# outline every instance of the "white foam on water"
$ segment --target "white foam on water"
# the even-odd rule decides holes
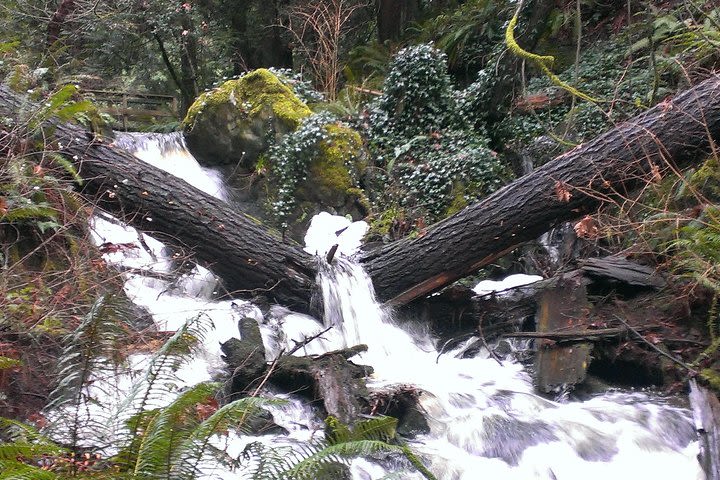
[[[483,280],[479,282],[473,287],[473,291],[478,295],[486,295],[494,293],[501,294],[516,287],[529,285],[538,281],[543,280],[543,277],[538,275],[515,274],[507,277],[500,281],[488,280]]]
[[[108,249],[105,258],[111,264],[136,269],[125,274],[125,291],[133,301],[149,311],[159,330],[175,330],[193,318],[202,317],[209,325],[202,351],[178,372],[181,387],[206,380],[223,368],[219,358],[219,343],[238,335],[237,322],[246,315],[259,321],[268,361],[328,328],[322,336],[304,345],[295,355],[319,354],[348,346],[366,344],[369,350],[352,360],[372,366],[375,371],[368,383],[370,390],[386,391],[401,386],[411,386],[420,392],[419,402],[431,431],[408,442],[440,480],[459,480],[483,478],[568,480],[643,477],[655,480],[702,479],[703,475],[696,458],[698,450],[689,413],[648,394],[618,392],[598,396],[586,402],[555,403],[535,395],[531,379],[520,364],[507,361],[500,364],[490,358],[460,358],[460,348],[439,355],[429,334],[406,331],[394,323],[388,312],[376,302],[369,277],[350,258],[357,249],[368,226],[324,213],[313,219],[305,249],[318,257],[325,316],[321,321],[277,307],[265,320],[259,309],[245,302],[213,300],[214,277],[198,268],[179,281],[140,273],[173,274],[174,259],[166,255],[162,244],[112,220],[97,218],[92,222],[96,242],[125,247]],[[290,435],[254,437],[230,435],[214,437],[213,444],[238,456],[251,441],[294,448],[302,442],[322,437],[322,424],[309,407],[298,398],[286,394],[287,406],[271,408],[275,422],[287,429]],[[368,458],[354,460],[350,466],[355,480],[378,480],[394,470]],[[108,380],[106,396],[97,403],[115,406],[134,379],[122,376]],[[216,465],[204,464],[207,478],[235,478],[239,472],[232,473]],[[139,354],[130,357],[131,370],[138,370],[149,357]],[[328,250],[337,243],[339,248],[330,266],[325,259]],[[399,471],[405,480],[420,478],[412,469]],[[503,284],[521,285],[516,278]]]

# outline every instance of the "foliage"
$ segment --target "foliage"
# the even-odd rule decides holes
[[[670,91],[663,88],[654,92],[653,85],[654,74],[641,59],[632,61],[626,57],[626,48],[620,45],[609,42],[600,44],[585,51],[578,67],[577,80],[589,94],[600,99],[603,103],[581,102],[574,105],[567,101],[547,77],[537,77],[529,80],[523,102],[516,100],[516,110],[497,125],[496,133],[500,142],[513,147],[532,143],[540,135],[549,134],[562,150],[595,136],[645,109],[654,99]],[[571,67],[560,73],[557,78],[566,83],[574,81],[575,69]]]
[[[449,67],[453,70],[478,71],[486,65],[494,46],[500,43],[503,37],[503,24],[510,3],[505,1],[477,0],[462,2],[456,9],[442,11],[439,15],[419,25],[418,38],[426,40],[433,40],[437,48],[445,52],[448,57]]]
[[[451,81],[447,71],[446,56],[429,44],[423,44],[406,48],[398,52],[393,59],[390,70],[383,85],[383,94],[374,106],[370,117],[373,138],[380,140],[384,137],[405,139],[409,140],[419,135],[424,135],[447,128],[457,121]]]
[[[540,55],[529,52],[521,48],[515,39],[514,34],[514,30],[517,24],[520,10],[519,7],[515,14],[511,19],[506,28],[505,35],[505,40],[509,50],[516,55],[526,60],[532,61],[550,80],[553,84],[567,91],[573,95],[586,101],[596,103],[596,99],[580,91],[576,88],[563,81],[556,75],[551,70],[555,60],[553,56],[545,55]]]
[[[315,177],[313,181],[317,188],[322,189],[345,191],[355,187],[356,181],[354,177],[362,150],[362,145],[358,135],[328,112],[321,112],[306,118],[297,130],[283,137],[282,141],[270,148],[268,155],[271,181],[276,192],[272,199],[271,207],[274,217],[286,229],[297,205],[296,195],[298,186],[307,179],[307,175],[312,172]]]
[[[258,442],[250,444],[245,451],[245,462],[255,465],[250,475],[253,480],[311,480],[334,479],[340,477],[341,467],[353,458],[361,456],[371,456],[379,452],[395,453],[406,458],[411,465],[429,480],[436,479],[406,445],[396,443],[396,433],[397,419],[390,417],[377,417],[359,421],[351,429],[331,416],[326,419],[325,441],[302,449],[268,447]]]
[[[308,104],[315,104],[324,101],[325,97],[322,93],[317,91],[308,80],[306,80],[302,73],[297,72],[287,68],[278,68],[272,67],[267,69],[280,80],[284,84],[288,86],[303,103]]]
[[[99,297],[91,307],[80,325],[63,339],[64,347],[58,361],[56,377],[58,381],[50,397],[45,409],[62,411],[59,421],[52,425],[52,431],[62,431],[63,435],[69,436],[68,447],[74,450],[78,447],[81,429],[90,427],[100,430],[105,428],[107,419],[97,415],[92,415],[82,406],[95,400],[90,388],[91,383],[100,375],[113,372],[118,361],[117,356],[123,332],[117,321],[118,316],[112,305],[113,301],[108,295]]]
[[[448,74],[445,55],[430,45],[418,45],[401,50],[393,61],[383,88],[383,94],[371,109],[369,137],[376,154],[376,162],[385,172],[380,181],[384,182],[388,179],[393,188],[387,189],[383,198],[374,199],[385,208],[395,205],[431,221],[439,219],[480,196],[491,192],[502,184],[505,172],[497,157],[489,148],[484,132],[475,128],[471,118],[462,117],[467,106],[469,94],[454,91]]]

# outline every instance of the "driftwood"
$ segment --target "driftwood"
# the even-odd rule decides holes
[[[580,269],[591,276],[603,278],[621,282],[629,285],[646,287],[661,288],[667,285],[665,281],[652,267],[640,265],[622,257],[614,256],[608,256],[610,257],[585,259],[582,263]]]
[[[370,396],[365,384],[364,378],[372,373],[372,367],[354,364],[347,359],[368,349],[364,344],[346,349],[329,352],[316,357],[299,357],[285,355],[279,358],[270,374],[270,382],[286,390],[303,394],[315,401],[321,401],[326,412],[346,424],[351,424],[356,421],[360,414],[367,410],[370,402]]]
[[[364,256],[362,260],[381,300],[396,304],[402,304],[435,291],[479,269],[525,242],[536,238],[558,223],[571,220],[593,211],[606,199],[610,199],[669,172],[669,165],[682,166],[691,162],[708,150],[712,142],[720,142],[720,76],[713,76],[704,82],[624,123],[591,141],[581,145],[452,216],[430,227],[423,236],[403,239]]]

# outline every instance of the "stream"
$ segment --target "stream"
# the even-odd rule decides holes
[[[550,401],[535,394],[530,373],[510,356],[500,362],[483,350],[472,358],[462,358],[464,344],[439,355],[434,339],[423,329],[406,330],[393,319],[393,315],[375,301],[370,280],[352,258],[367,225],[327,214],[316,215],[306,238],[306,250],[322,259],[330,245],[341,244],[332,266],[322,260],[318,282],[322,290],[325,318],[316,319],[276,306],[265,316],[257,306],[238,300],[218,300],[218,282],[211,272],[201,267],[179,269],[172,253],[160,242],[102,214],[94,218],[91,227],[95,242],[126,246],[104,255],[107,263],[134,269],[123,274],[125,294],[137,305],[147,309],[159,331],[175,331],[188,321],[202,317],[209,324],[201,351],[177,373],[182,386],[208,380],[225,371],[220,356],[220,343],[239,335],[237,327],[240,317],[252,317],[260,324],[268,362],[303,339],[330,327],[329,331],[294,354],[309,355],[367,343],[368,351],[353,358],[353,362],[372,366],[375,373],[367,380],[370,391],[383,391],[396,386],[409,386],[421,392],[419,402],[429,425],[429,433],[418,435],[407,442],[438,479],[556,480],[641,478],[674,480],[705,479],[697,459],[698,449],[691,412],[677,400],[642,391],[611,390],[584,401]],[[228,198],[218,173],[200,167],[185,148],[180,134],[120,134],[114,143],[133,152],[136,156],[185,180],[208,193],[222,199]],[[274,446],[293,445],[323,438],[323,421],[300,398],[290,394],[276,394],[287,401],[284,405],[270,407],[275,422],[289,434],[217,437],[217,445],[237,457],[251,441]],[[370,480],[385,478],[422,479],[403,462],[386,457],[357,459],[350,464],[354,480]],[[131,356],[132,371],[107,380],[108,395],[98,383],[96,395],[104,396],[97,407],[112,410],[125,397],[133,376],[150,356],[139,352]],[[245,478],[242,471],[229,471],[218,465],[206,464],[204,478]],[[340,236],[334,233],[348,227]],[[477,289],[486,292],[485,284]]]

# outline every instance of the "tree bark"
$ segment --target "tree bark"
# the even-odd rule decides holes
[[[180,243],[202,263],[223,279],[226,288],[234,295],[245,297],[261,294],[280,304],[299,312],[310,313],[310,303],[315,283],[315,266],[313,257],[301,250],[297,245],[284,242],[279,235],[226,203],[202,192],[177,177],[144,162],[129,153],[95,137],[81,127],[65,123],[57,123],[47,129],[54,128],[54,143],[58,152],[73,162],[83,180],[82,192],[94,200],[96,204],[134,226],[171,243]],[[0,86],[0,112],[11,117],[26,107],[7,87]]]
[[[668,172],[671,165],[681,166],[695,159],[720,139],[720,77],[715,75],[671,100],[666,101],[589,142],[581,145],[456,214],[430,227],[424,235],[416,238],[406,238],[364,255],[361,260],[372,279],[379,298],[392,304],[405,304],[416,298],[433,292],[473,272],[512,250],[524,242],[534,239],[556,224],[577,218],[597,208],[605,201],[621,196],[636,186]]]

